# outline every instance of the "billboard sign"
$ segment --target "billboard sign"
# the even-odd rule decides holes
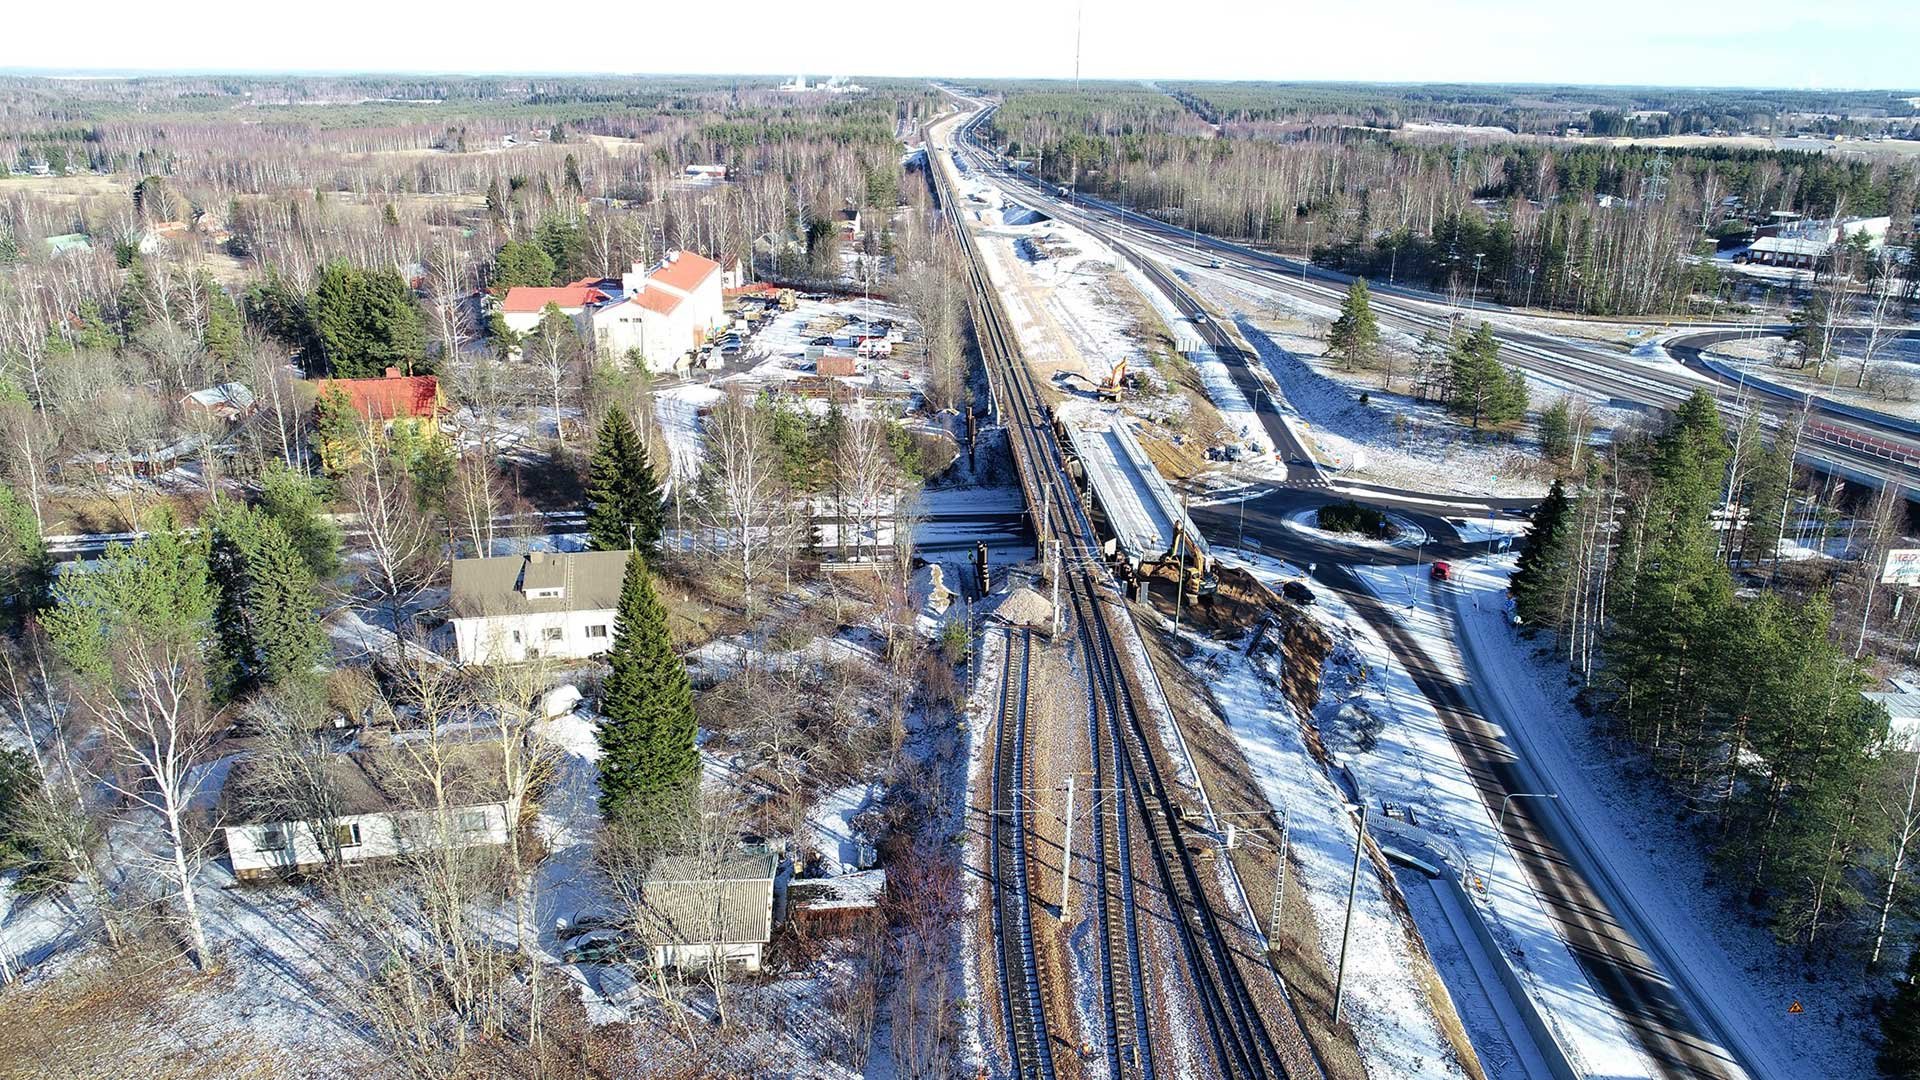
[[[1907,548],[1888,551],[1881,579],[1882,583],[1895,585],[1920,586],[1920,548]]]

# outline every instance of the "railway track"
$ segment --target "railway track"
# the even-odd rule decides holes
[[[1027,720],[1032,643],[1030,630],[1022,630],[1017,637],[1009,634],[1002,673],[996,743],[990,873],[994,882],[996,934],[1000,950],[1002,1004],[1013,1076],[1021,1080],[1052,1080],[1054,1075],[1032,919],[1030,873],[1027,854],[1028,802]]]
[[[981,170],[1042,211],[1089,230],[1156,279],[1182,309],[1201,309],[1188,286],[1167,274],[1154,274],[1142,253],[1193,260],[1213,256],[1214,272],[1260,288],[1275,289],[1337,308],[1345,296],[1345,277],[1315,267],[1303,281],[1286,260],[1200,233],[1189,250],[1185,233],[1163,222],[1095,199],[1081,198],[1069,204],[1032,175],[999,163],[970,130],[984,119],[983,111],[960,133],[989,167]],[[1790,425],[1798,408],[1746,391],[1724,379],[1695,374],[1676,374],[1609,352],[1578,346],[1534,331],[1505,327],[1495,329],[1507,361],[1550,383],[1602,393],[1617,403],[1672,410],[1698,389],[1706,388],[1733,423],[1753,413],[1770,433]],[[1800,457],[1803,464],[1858,480],[1901,487],[1920,497],[1920,442],[1820,400],[1810,408],[1829,422],[1808,425]],[[1374,309],[1382,326],[1415,335],[1431,331],[1444,337],[1451,331],[1451,314],[1425,302],[1384,291],[1374,295]]]
[[[1096,533],[1070,479],[1047,409],[1017,346],[943,171],[934,161],[935,196],[967,258],[974,325],[1001,422],[1007,430],[1039,545],[1055,544],[1088,680],[1096,791],[1112,790],[1113,821],[1095,814],[1106,1036],[1113,1076],[1155,1076],[1131,854],[1137,838],[1153,855],[1154,873],[1172,911],[1171,928],[1186,962],[1213,1065],[1208,1075],[1256,1080],[1323,1077],[1285,987],[1274,983],[1290,1008],[1275,1018],[1282,1031],[1270,1031],[1209,898],[1200,869],[1183,836],[1183,816],[1161,775],[1114,636],[1109,598],[1119,599],[1105,568]],[[1012,995],[1008,980],[1003,959],[1003,994]]]

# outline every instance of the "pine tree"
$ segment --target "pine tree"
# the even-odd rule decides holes
[[[1532,625],[1557,629],[1563,608],[1562,602],[1571,584],[1573,533],[1570,504],[1561,481],[1556,478],[1547,497],[1535,512],[1509,588],[1521,619]]]
[[[1329,344],[1341,357],[1347,369],[1370,366],[1377,356],[1379,348],[1379,333],[1375,317],[1371,309],[1369,291],[1364,277],[1356,277],[1350,285],[1339,316],[1329,330]]]
[[[553,259],[538,244],[521,241],[511,241],[501,247],[496,255],[490,282],[495,289],[519,286],[546,287],[553,285],[555,274]]]
[[[223,372],[230,373],[236,369],[245,342],[238,308],[231,296],[209,279],[204,286],[210,300],[203,336],[203,343],[210,357],[217,360]]]
[[[1883,1074],[1895,1080],[1920,1080],[1920,948],[1915,948],[1909,958],[1904,979],[1900,981],[1881,1016],[1883,1039],[1876,1061]]]
[[[1528,401],[1526,383],[1521,373],[1500,363],[1497,341],[1489,325],[1483,322],[1466,338],[1455,343],[1449,359],[1449,405],[1456,413],[1469,419],[1472,427],[1477,430],[1483,425],[1498,426],[1518,419],[1524,415]]]
[[[644,552],[653,551],[664,531],[664,517],[661,493],[646,451],[624,409],[609,408],[598,433],[598,442],[591,459],[587,495],[587,522],[591,550],[635,549]]]
[[[654,588],[644,560],[635,554],[628,556],[609,658],[611,672],[603,684],[598,742],[602,751],[600,808],[605,819],[626,821],[644,829],[671,827],[661,816],[682,804],[697,782],[700,770],[691,685],[684,665],[673,649],[664,608]]]

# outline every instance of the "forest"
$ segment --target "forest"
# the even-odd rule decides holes
[[[1586,458],[1540,507],[1511,585],[1517,613],[1545,650],[1569,668],[1600,731],[1632,752],[1675,815],[1719,867],[1715,898],[1762,921],[1825,976],[1883,966],[1920,902],[1910,871],[1917,824],[1913,792],[1920,758],[1891,733],[1885,709],[1861,695],[1872,684],[1874,659],[1906,648],[1917,627],[1873,605],[1878,565],[1908,524],[1900,496],[1885,496],[1856,506],[1847,530],[1858,560],[1809,569],[1783,554],[1824,529],[1819,508],[1795,492],[1792,429],[1766,443],[1751,423],[1729,431],[1709,396],[1698,392],[1660,432],[1637,432]]]
[[[1365,117],[1325,118],[1280,131],[1211,121],[1225,112],[1211,105],[1195,110],[1193,90],[1102,89],[1012,93],[993,117],[993,137],[1054,183],[1077,187],[1177,225],[1313,257],[1327,265],[1391,282],[1413,282],[1456,297],[1471,292],[1499,301],[1597,315],[1645,315],[1711,308],[1723,291],[1718,275],[1695,258],[1729,235],[1782,210],[1813,217],[1886,215],[1906,224],[1914,207],[1917,167],[1908,163],[1794,151],[1689,147],[1661,151],[1591,142],[1547,142],[1405,134],[1359,126]],[[1889,243],[1912,243],[1903,223]],[[1916,288],[1910,262],[1906,295]]]

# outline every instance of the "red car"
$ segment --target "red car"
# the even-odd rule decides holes
[[[1451,574],[1451,567],[1449,562],[1443,561],[1436,561],[1431,565],[1430,574],[1431,580],[1442,581],[1450,580]]]

